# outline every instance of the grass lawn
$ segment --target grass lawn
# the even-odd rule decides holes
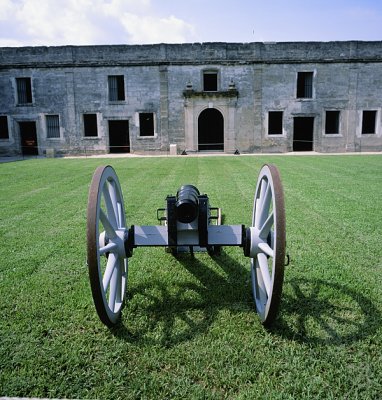
[[[348,156],[273,156],[82,159],[48,159],[0,164],[0,396],[20,396],[61,398],[142,399],[381,399],[382,393],[382,155]],[[156,224],[156,208],[165,206],[165,195],[173,194],[182,183],[192,183],[209,195],[211,205],[222,207],[225,224],[250,224],[253,197],[258,171],[264,162],[274,162],[280,169],[285,191],[287,223],[287,248],[291,261],[286,270],[280,314],[273,328],[267,332],[260,324],[251,299],[249,263],[239,248],[224,248],[221,257],[210,258],[207,254],[175,258],[161,248],[136,250],[129,264],[129,285],[126,305],[119,328],[109,330],[99,322],[92,300],[86,265],[86,213],[88,190],[93,172],[98,165],[110,163],[116,169],[124,195],[128,224]]]

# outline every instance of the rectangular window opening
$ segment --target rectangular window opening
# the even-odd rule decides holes
[[[362,122],[362,134],[375,134],[376,118],[376,114],[378,113],[374,110],[369,110],[367,111],[363,111]]]
[[[268,114],[268,135],[282,135],[283,133],[283,112],[281,111],[270,111]]]
[[[32,102],[31,78],[16,78],[17,94],[17,102],[19,105],[24,104],[31,104]]]
[[[94,137],[98,136],[97,121],[97,115],[95,114],[83,114],[84,126],[84,136],[87,137]]]
[[[154,114],[152,113],[140,113],[139,115],[140,135],[141,136],[154,136]]]
[[[203,73],[203,90],[206,91],[217,91],[218,89],[218,73],[216,72],[212,72],[208,71]]]
[[[47,134],[47,138],[60,138],[60,136],[59,115],[46,115],[46,124]]]
[[[325,122],[325,134],[338,134],[339,132],[340,111],[326,111]]]
[[[9,139],[8,121],[8,120],[7,116],[0,116],[0,139]]]
[[[123,75],[113,75],[108,77],[109,97],[109,101],[124,101],[125,99],[124,77]]]
[[[312,98],[313,96],[313,72],[298,72],[297,81],[297,98]]]

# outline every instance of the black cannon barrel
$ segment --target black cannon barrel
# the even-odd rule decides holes
[[[177,191],[176,200],[176,215],[179,222],[185,223],[189,223],[195,220],[198,215],[199,201],[198,197],[200,193],[196,187],[192,185],[184,185]]]

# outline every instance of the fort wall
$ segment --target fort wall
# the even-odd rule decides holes
[[[178,153],[194,151],[216,151],[248,153],[311,150],[321,152],[382,151],[382,42],[343,42],[239,43],[205,43],[181,44],[41,47],[0,48],[0,154],[11,155],[36,150],[37,154],[44,154],[49,148],[63,154],[123,151],[137,152],[168,152],[170,144],[177,144]]]

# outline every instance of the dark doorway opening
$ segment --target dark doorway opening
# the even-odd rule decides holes
[[[314,117],[294,117],[293,144],[293,151],[313,151],[313,137],[314,121]]]
[[[33,121],[29,121],[27,122],[19,122],[19,126],[21,142],[21,149],[23,155],[38,155],[38,148],[36,128],[36,123]]]
[[[365,111],[367,110],[363,111],[362,124],[362,134],[373,134],[375,133],[376,111]]]
[[[212,108],[208,108],[201,112],[198,119],[198,151],[208,151],[213,150],[220,151],[224,151],[224,120],[223,116],[219,110]]]
[[[206,71],[203,75],[203,87],[204,91],[216,91],[218,90],[217,77],[217,72],[210,72]]]
[[[110,153],[130,153],[129,125],[129,120],[108,120],[109,128],[109,147]]]

